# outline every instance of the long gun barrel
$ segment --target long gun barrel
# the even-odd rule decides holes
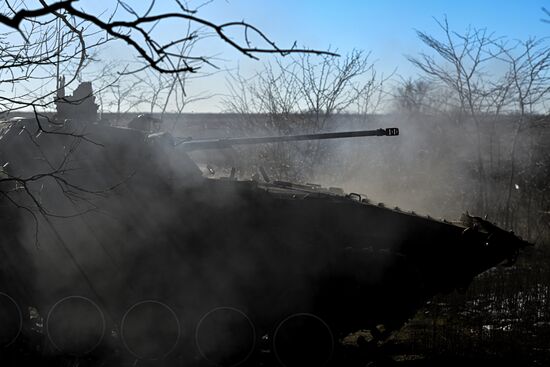
[[[222,149],[231,147],[235,145],[247,145],[256,144],[311,140],[319,140],[356,137],[377,136],[395,136],[399,135],[399,128],[384,128],[386,129],[367,130],[340,132],[307,134],[284,136],[262,137],[230,138],[195,140],[189,138],[182,139],[176,144],[181,146],[186,151],[204,150],[213,149]]]

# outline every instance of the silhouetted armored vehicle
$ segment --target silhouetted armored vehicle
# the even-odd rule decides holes
[[[528,245],[515,235],[479,218],[465,214],[460,222],[448,222],[371,204],[360,196],[314,185],[265,180],[208,179],[186,153],[193,150],[215,149],[236,145],[315,139],[398,135],[397,129],[389,129],[282,137],[204,140],[178,139],[167,133],[148,134],[142,131],[68,120],[52,126],[45,119],[39,122],[49,133],[37,132],[37,120],[30,118],[5,123],[0,141],[0,156],[4,170],[1,188],[0,291],[22,326],[4,330],[24,330],[4,339],[11,343],[34,330],[45,338],[40,354],[95,356],[107,366],[113,355],[128,356],[141,361],[185,361],[185,365],[235,365],[245,362],[255,366],[263,357],[285,366],[311,364],[322,365],[330,360],[340,337],[363,328],[382,339],[379,324],[389,331],[398,329],[433,295],[466,287],[475,276],[501,263],[514,261],[520,249]]]

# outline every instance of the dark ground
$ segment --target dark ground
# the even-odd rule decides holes
[[[329,363],[313,359],[314,365],[339,366],[396,366],[409,367],[482,365],[487,366],[550,366],[550,288],[549,263],[547,253],[540,250],[534,250],[517,264],[510,268],[499,267],[483,274],[476,279],[465,292],[456,292],[436,297],[399,331],[392,336],[385,344],[376,346],[369,342],[370,334],[359,332],[347,337],[343,346],[336,348]],[[35,340],[21,334],[16,342],[0,350],[1,366],[153,366],[187,365],[178,358],[155,363],[131,360],[120,350],[116,351],[98,348],[92,355],[77,357],[67,357],[51,356],[39,332],[32,334]],[[242,366],[280,366],[267,344]],[[196,361],[198,366],[208,366],[213,364]]]

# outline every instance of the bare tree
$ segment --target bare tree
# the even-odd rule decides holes
[[[430,90],[429,82],[425,80],[421,79],[414,80],[410,78],[406,80],[402,80],[400,84],[396,88],[394,97],[397,110],[404,113],[413,114],[422,112],[426,109],[428,101],[428,94]]]
[[[166,110],[169,98],[177,93],[180,108],[189,101],[182,98],[185,94],[185,74],[196,73],[204,66],[215,66],[213,58],[195,51],[189,46],[212,36],[246,56],[255,59],[262,54],[290,55],[295,54],[337,55],[335,53],[294,47],[281,48],[255,26],[243,21],[232,21],[218,24],[198,16],[199,9],[187,8],[182,1],[174,0],[169,10],[158,11],[157,2],[151,0],[144,12],[139,13],[123,1],[113,1],[114,8],[109,12],[96,15],[78,7],[78,0],[68,0],[48,2],[40,0],[31,8],[24,2],[13,4],[7,0],[0,9],[0,24],[4,31],[0,53],[0,82],[3,87],[10,87],[0,98],[0,106],[4,111],[29,110],[35,114],[36,131],[23,130],[29,139],[29,144],[40,149],[40,143],[36,138],[41,134],[64,134],[81,142],[93,144],[84,134],[60,130],[47,112],[51,112],[54,102],[58,101],[58,81],[60,76],[66,74],[71,76],[65,84],[67,88],[80,79],[85,68],[95,59],[90,56],[101,46],[112,40],[122,41],[143,61],[142,65],[133,69],[122,67],[125,75],[134,74],[141,84],[154,84],[147,92],[154,92],[150,101],[150,110]],[[99,190],[91,190],[75,185],[67,179],[68,165],[73,150],[66,150],[65,157],[58,162],[45,162],[52,168],[29,176],[15,176],[10,173],[9,162],[1,162],[4,166],[0,192],[5,199],[19,207],[20,203],[14,201],[14,191],[22,188],[27,192],[31,205],[26,208],[46,216],[58,215],[43,207],[38,199],[41,182],[53,179],[65,193],[71,193],[75,198],[82,194],[96,194]],[[144,98],[132,87],[136,81],[123,80],[115,72],[101,87],[100,96],[104,101],[108,92],[114,94],[117,111],[122,112],[125,101],[129,101],[128,109],[137,100],[143,102]],[[168,22],[179,22],[185,31],[180,34],[172,34],[167,39],[155,30]],[[234,37],[236,31],[241,31],[240,37]],[[146,74],[152,70],[160,75]]]
[[[538,203],[533,207],[535,194],[540,200],[545,195],[538,187],[537,178],[544,174],[536,168],[546,159],[537,150],[540,143],[533,135],[542,132],[541,113],[545,113],[550,83],[548,71],[550,54],[546,39],[529,39],[525,41],[513,41],[496,37],[485,30],[469,29],[463,34],[451,31],[446,19],[438,23],[444,37],[438,38],[419,31],[418,36],[430,50],[417,56],[410,56],[409,60],[416,66],[436,90],[451,94],[446,99],[452,104],[447,108],[452,114],[455,105],[455,120],[462,129],[474,128],[476,158],[467,167],[475,167],[473,173],[477,180],[472,196],[475,200],[466,204],[475,210],[488,215],[506,227],[524,230],[530,236],[532,225],[538,221],[532,217]],[[408,89],[400,89],[401,98]]]
[[[485,29],[474,29],[470,28],[463,34],[451,31],[446,17],[442,21],[436,20],[443,34],[443,40],[417,30],[418,38],[438,56],[436,57],[426,53],[422,53],[418,56],[409,56],[408,60],[425,74],[432,82],[441,84],[453,92],[458,110],[457,121],[463,123],[468,120],[473,122],[476,129],[477,165],[478,186],[477,193],[477,210],[481,212],[487,212],[486,179],[487,175],[483,155],[483,145],[481,125],[483,114],[496,108],[491,97],[502,86],[493,84],[494,78],[488,73],[488,67],[500,54],[500,49],[496,46],[498,39]]]
[[[151,1],[149,6],[143,14],[139,14],[132,8],[122,1],[116,3],[129,15],[136,19],[128,20],[115,20],[117,10],[106,19],[86,12],[73,6],[79,0],[67,0],[50,3],[40,0],[41,7],[33,9],[15,9],[8,5],[9,11],[0,16],[0,23],[17,31],[26,39],[26,35],[23,30],[25,21],[41,18],[48,18],[62,10],[66,15],[92,25],[105,32],[110,37],[124,41],[133,49],[154,69],[162,73],[185,72],[196,72],[203,64],[211,64],[210,60],[202,55],[194,56],[174,52],[178,45],[205,37],[201,30],[206,29],[213,32],[220,39],[246,56],[257,59],[257,54],[268,53],[275,53],[285,55],[292,53],[336,54],[329,52],[295,48],[280,48],[272,41],[258,28],[243,21],[234,21],[218,24],[212,22],[197,15],[198,10],[188,8],[179,0],[173,1],[178,10],[172,12],[154,13],[155,1]],[[167,20],[178,20],[201,27],[181,37],[175,37],[163,43],[151,36],[152,29],[146,30],[145,26],[154,25]],[[231,38],[226,32],[236,28],[242,30],[244,39],[242,43]],[[252,45],[250,37],[254,34],[259,37],[267,46],[265,47]],[[177,60],[182,60],[178,67]]]
[[[85,24],[77,21],[54,9],[48,18],[40,21],[33,18],[25,22],[16,32],[8,29],[3,34],[4,45],[0,50],[0,84],[9,87],[0,99],[0,108],[11,112],[23,109],[42,108],[47,108],[52,105],[56,92],[56,83],[60,75],[67,73],[72,76],[66,83],[70,84],[77,79],[82,71],[86,66],[90,55],[100,46],[106,42],[105,38],[100,37]],[[13,11],[8,1],[3,6],[3,10]]]
[[[288,63],[267,64],[262,71],[249,80],[240,75],[230,81],[230,96],[224,100],[227,110],[241,114],[240,123],[248,124],[249,130],[258,132],[262,128],[272,134],[288,134],[324,131],[337,128],[334,117],[340,113],[349,112],[361,113],[363,117],[377,108],[380,103],[384,78],[377,75],[368,53],[354,51],[340,60],[326,56],[314,60],[308,55],[299,55]],[[277,144],[272,147],[267,147],[259,154],[264,158],[264,162],[277,178],[305,180],[312,178],[315,168],[327,153],[327,145],[319,142],[310,142],[297,145],[287,144],[283,145]]]
[[[535,113],[539,111],[548,97],[550,90],[550,48],[541,40],[531,38],[524,42],[518,41],[515,45],[508,47],[501,45],[501,58],[509,65],[508,78],[510,87],[509,89],[511,109],[517,112],[515,124],[515,129],[510,150],[510,169],[504,209],[505,216],[504,224],[509,227],[513,218],[512,197],[515,188],[519,187],[515,182],[517,172],[516,161],[517,148],[520,135],[526,128]],[[529,211],[526,217],[530,217]]]
[[[113,1],[114,9],[103,14],[95,15],[76,7],[78,0],[67,0],[48,3],[42,0],[36,8],[28,8],[23,1],[16,6],[6,2],[0,10],[0,25],[4,27],[4,47],[0,50],[1,82],[11,87],[11,96],[5,93],[0,99],[0,107],[7,111],[32,108],[45,109],[50,108],[56,93],[56,83],[60,75],[68,74],[72,77],[65,83],[68,88],[78,78],[94,50],[109,40],[119,40],[127,44],[145,63],[124,73],[139,72],[149,68],[161,73],[173,74],[182,73],[197,73],[204,65],[214,66],[213,58],[193,52],[189,46],[213,36],[248,57],[255,58],[260,54],[272,53],[282,55],[295,53],[336,54],[329,52],[295,48],[280,48],[255,26],[241,21],[216,24],[198,16],[198,9],[187,8],[180,0],[174,0],[170,10],[158,12],[155,0],[149,2],[147,9],[141,14],[121,0]],[[167,22],[180,22],[184,31],[162,42],[158,40],[163,37],[155,30]],[[233,36],[238,29],[243,32],[239,40]],[[226,33],[231,31],[231,37]]]

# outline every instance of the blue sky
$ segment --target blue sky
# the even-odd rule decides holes
[[[477,28],[486,28],[497,36],[523,40],[533,36],[540,38],[550,35],[550,24],[540,21],[546,16],[541,9],[544,5],[550,9],[550,0],[526,0],[522,1],[502,0],[468,0],[454,1],[418,0],[414,1],[396,0],[350,0],[344,1],[310,0],[215,0],[200,9],[198,15],[216,22],[244,20],[259,27],[282,47],[292,45],[294,41],[309,48],[324,49],[329,47],[345,53],[355,49],[371,51],[373,60],[377,60],[377,70],[387,74],[395,70],[404,77],[414,76],[415,71],[406,60],[406,55],[413,55],[426,50],[416,36],[415,29],[436,35],[441,34],[433,17],[440,19],[447,16],[451,29],[462,32],[469,26]],[[217,64],[223,68],[234,68],[237,64],[245,74],[261,68],[261,62],[253,62],[222,44],[208,41],[204,44],[203,49],[196,48],[206,54],[218,54],[226,60]],[[200,90],[225,93],[225,76],[220,73],[198,81],[190,87],[190,93]],[[215,98],[190,107],[189,112],[218,111],[221,107]],[[173,0],[157,0],[156,11],[174,10]],[[100,10],[107,2],[84,0],[82,3]],[[147,2],[126,0],[138,8]],[[167,37],[177,30],[166,28]],[[262,57],[262,61],[268,61],[270,57]]]
[[[343,50],[349,50],[353,48],[370,49],[382,56],[400,55],[406,51],[416,51],[420,45],[416,38],[414,30],[433,31],[437,28],[433,18],[441,18],[446,14],[452,27],[459,31],[466,29],[469,25],[479,28],[485,27],[499,35],[514,38],[525,38],[529,36],[545,36],[550,34],[550,25],[539,21],[545,14],[540,10],[545,5],[550,7],[550,1],[515,1],[507,0],[493,1],[471,0],[453,1],[419,0],[415,1],[395,0],[362,1],[356,0],[341,1],[313,0],[280,0],[276,1],[258,0],[217,0],[201,10],[201,15],[220,21],[231,19],[244,19],[259,26],[280,43],[291,43],[295,40],[310,47],[323,48],[331,45]]]

